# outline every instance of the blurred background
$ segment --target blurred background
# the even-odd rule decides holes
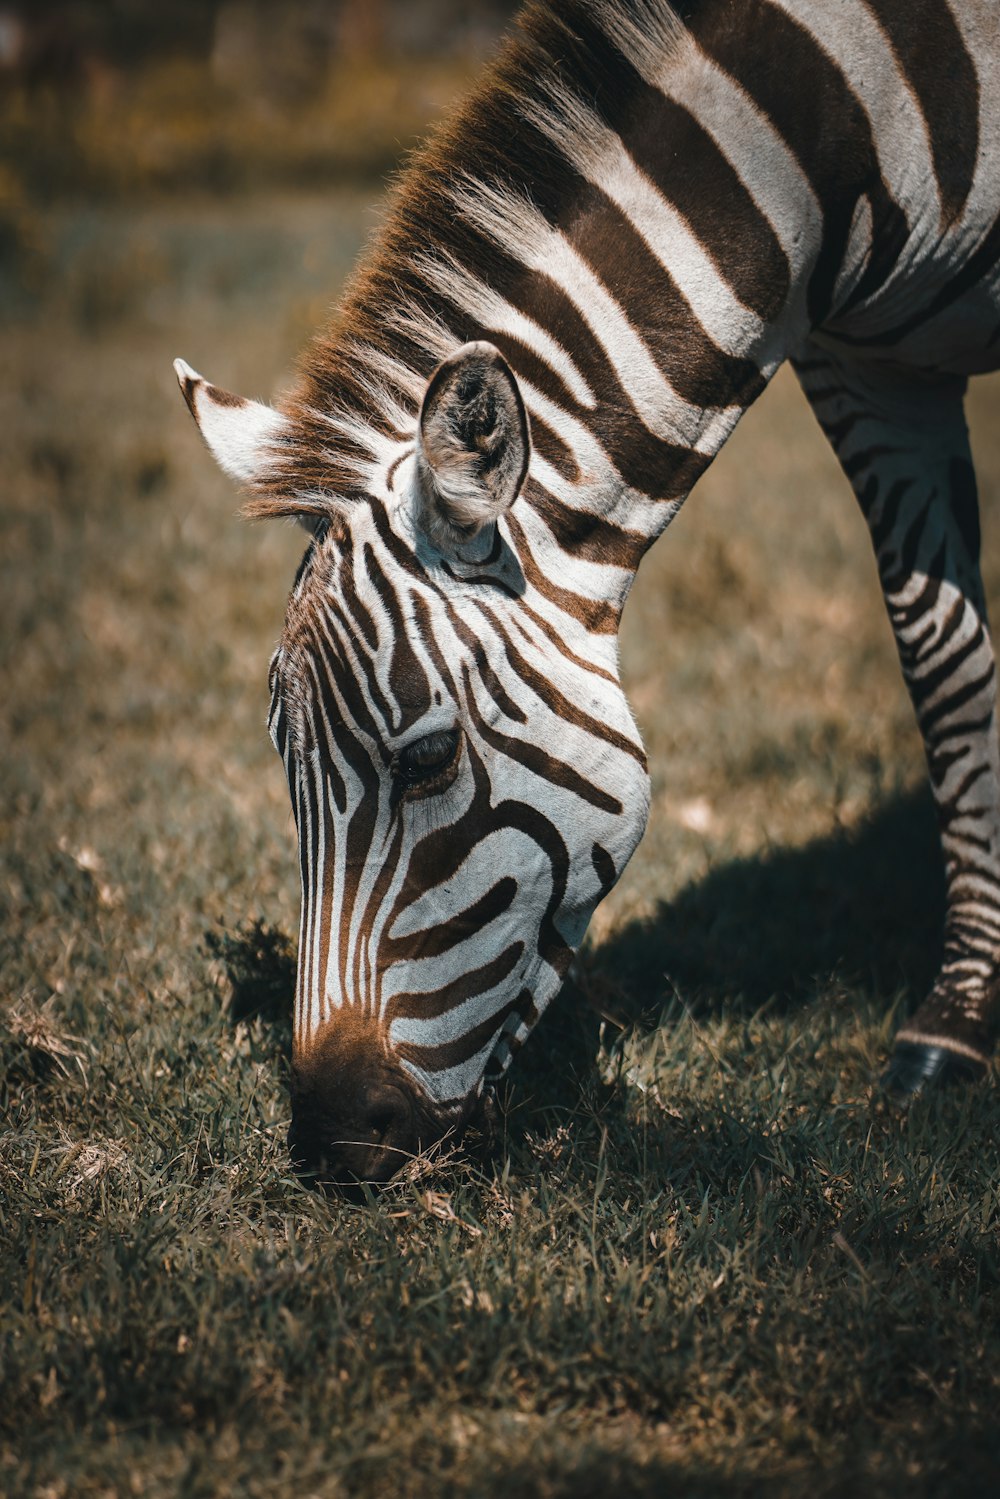
[[[6,0],[0,7],[0,78],[4,90],[3,143],[9,178],[5,191],[9,242],[17,239],[16,200],[50,203],[65,195],[103,198],[125,194],[232,192],[274,183],[289,189],[334,181],[366,180],[387,170],[491,46],[513,6],[504,0],[199,0],[178,0],[166,6],[143,0]]]

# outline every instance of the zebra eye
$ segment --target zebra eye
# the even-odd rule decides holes
[[[434,779],[450,768],[455,759],[459,740],[458,729],[431,733],[402,748],[393,759],[393,774],[406,787],[417,786]]]

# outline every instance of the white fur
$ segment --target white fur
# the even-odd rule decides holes
[[[286,420],[270,406],[248,399],[234,397],[212,385],[181,359],[174,360],[175,374],[203,437],[214,457],[224,471],[241,483],[253,481],[267,464],[270,451],[286,429]]]

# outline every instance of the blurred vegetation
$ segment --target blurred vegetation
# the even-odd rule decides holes
[[[180,0],[166,7],[147,0],[11,0],[0,4],[0,294],[16,280],[36,288],[51,270],[40,210],[62,204],[230,197],[250,191],[289,191],[370,182],[391,173],[437,112],[463,88],[514,7],[508,0],[222,0]]]
[[[466,81],[513,7],[500,1],[476,5],[467,0],[222,0],[186,0],[166,6],[140,0],[38,4],[0,4],[0,152],[30,198],[50,203],[54,198],[236,191],[256,184],[293,186],[381,174],[412,144],[430,117]]]
[[[0,112],[23,146],[0,170],[7,271],[1,273],[0,825],[0,1494],[69,1499],[79,1495],[655,1495],[975,1499],[996,1489],[1000,1343],[997,1083],[925,1101],[900,1120],[873,1106],[872,1087],[898,1014],[920,997],[939,955],[940,867],[921,757],[860,517],[790,375],[781,373],[645,564],[624,621],[623,671],[648,747],[654,787],[650,830],[623,880],[600,909],[571,983],[515,1066],[494,1134],[415,1166],[408,1178],[362,1207],[310,1194],[290,1175],[284,1144],[297,870],[287,791],[265,732],[267,662],[303,543],[295,527],[242,525],[233,488],[211,466],[177,392],[169,361],[180,353],[228,387],[268,396],[284,379],[376,218],[380,186],[335,155],[296,178],[308,120],[340,107],[331,88],[262,111],[212,62],[220,6],[77,6],[115,83],[37,84],[5,74]],[[974,383],[969,414],[983,500],[987,593],[1000,598],[1000,381]],[[440,79],[421,105],[428,119],[481,44],[455,23],[453,51],[395,61],[387,32],[367,63],[402,100],[416,77]],[[406,145],[403,127],[372,109],[374,139]],[[141,168],[161,127],[164,169]],[[57,161],[61,109],[74,168]],[[285,146],[263,144],[270,116]]]
[[[36,94],[25,88],[9,90],[0,102],[0,150],[31,200],[50,203],[56,199],[237,192],[260,186],[299,188],[321,182],[367,178],[391,170],[404,150],[414,144],[428,118],[469,76],[470,66],[460,58],[414,61],[403,67],[378,56],[333,59],[319,89],[281,100],[215,80],[202,60],[178,57],[146,62],[115,78],[108,88]]]

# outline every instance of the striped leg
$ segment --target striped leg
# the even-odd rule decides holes
[[[995,668],[980,577],[978,504],[963,411],[964,380],[915,379],[847,363],[809,343],[795,365],[804,390],[855,491],[871,531],[888,612],[922,736],[939,817],[946,872],[946,917],[943,965],[930,994],[898,1034],[883,1084],[903,1100],[932,1083],[980,1076],[988,1064],[998,1013],[1000,941],[1000,754],[998,750]]]

